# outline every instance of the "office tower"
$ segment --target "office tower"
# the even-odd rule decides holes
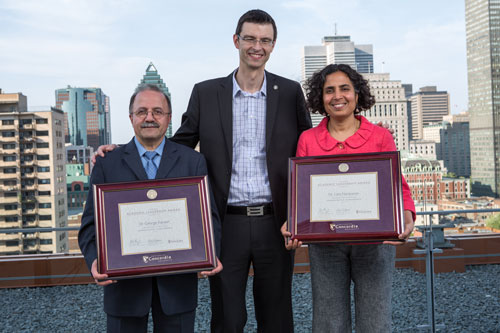
[[[64,115],[62,111],[57,109],[48,107],[40,111],[27,111],[27,98],[20,93],[10,94],[4,94],[0,93],[0,214],[0,228],[19,228],[28,229],[38,227],[65,227],[67,223],[66,198],[65,154],[64,149]],[[67,233],[63,231],[51,232],[34,232],[0,234],[0,254],[24,254],[68,252],[68,242]]]
[[[414,155],[424,159],[435,160],[439,158],[437,158],[436,149],[437,151],[436,145],[437,145],[435,141],[425,140],[410,140],[409,143],[409,152]]]
[[[307,80],[315,72],[323,68],[329,64],[347,64],[361,73],[373,73],[374,68],[373,63],[373,47],[371,44],[363,45],[357,45],[350,40],[350,36],[325,36],[322,40],[322,45],[308,46],[304,46],[302,52],[302,81]],[[311,114],[313,126],[319,124],[323,116],[318,114]]]
[[[403,87],[405,92],[405,97],[407,100],[407,109],[408,129],[408,137],[410,140],[413,136],[412,135],[412,128],[411,109],[411,100],[410,98],[413,93],[413,85],[411,84],[402,84]]]
[[[104,94],[100,88],[77,88],[69,86],[66,88],[56,90],[56,108],[63,110],[65,114],[65,141],[74,145],[92,146],[96,151],[99,145],[107,144],[111,143],[110,113],[109,98]]]
[[[476,196],[485,195],[498,197],[500,193],[500,69],[500,0],[465,0],[466,39],[468,76],[468,93],[470,121],[471,173],[472,193]]]
[[[139,84],[139,85],[144,84],[152,84],[158,86],[171,100],[171,95],[168,88],[159,74],[156,68],[151,61],[150,63],[146,69],[146,72]],[[166,137],[169,138],[172,136],[172,122],[170,122],[166,133]]]
[[[375,97],[376,103],[371,109],[363,112],[362,113],[367,119],[374,123],[381,121],[387,123],[394,131],[396,146],[398,150],[408,150],[409,146],[407,115],[407,100],[405,97],[405,90],[400,80],[390,80],[390,73],[382,73],[378,74],[368,73],[362,75],[368,81],[372,95]]]
[[[449,104],[449,94],[445,91],[437,91],[436,86],[427,86],[422,88],[410,97],[411,103],[412,133],[412,139],[414,140],[423,139],[423,128],[424,126],[434,122],[441,122],[444,116],[449,115],[450,111]]]
[[[440,138],[439,142],[437,145],[437,158],[442,160],[449,173],[453,173],[457,176],[462,177],[471,177],[471,155],[469,134],[470,129],[468,113],[462,113],[458,115],[451,115],[444,118],[443,124],[439,134]]]

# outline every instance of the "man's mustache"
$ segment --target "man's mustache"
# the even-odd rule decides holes
[[[158,123],[154,122],[146,122],[142,124],[141,123],[141,128],[158,128],[160,127]]]

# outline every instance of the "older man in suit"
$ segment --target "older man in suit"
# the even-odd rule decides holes
[[[149,312],[151,308],[155,332],[194,332],[195,309],[197,304],[197,277],[196,273],[130,279],[115,281],[107,279],[107,275],[98,273],[93,200],[93,193],[91,188],[84,211],[78,239],[87,264],[97,284],[104,286],[104,310],[107,314],[107,324],[108,332],[146,332]],[[98,159],[92,171],[91,180],[92,184],[203,175],[207,174],[206,162],[202,155],[187,147],[167,140],[165,136],[171,117],[171,107],[169,98],[154,85],[146,85],[138,88],[131,98],[129,112],[129,117],[136,135],[128,144],[110,152],[105,159]],[[220,223],[216,210],[212,210],[215,240],[218,245],[220,237]],[[218,260],[218,266],[211,271],[203,272],[204,275],[213,275],[221,271],[222,265]]]

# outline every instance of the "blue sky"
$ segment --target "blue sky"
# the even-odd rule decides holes
[[[277,44],[267,66],[268,70],[291,79],[300,80],[300,58],[303,45],[320,45],[322,36],[333,34],[336,23],[338,35],[350,35],[355,44],[373,44],[375,72],[389,72],[392,79],[413,84],[414,92],[423,86],[432,85],[449,92],[453,114],[467,110],[467,75],[466,60],[464,2],[456,0],[389,0],[352,0],[348,1],[326,0],[270,1],[190,1],[114,0],[108,1],[86,0],[0,0],[0,88],[5,92],[21,92],[26,95],[30,106],[55,105],[55,90],[69,85],[79,87],[94,86],[101,87],[111,100],[112,142],[125,143],[134,135],[127,116],[128,100],[150,61],[154,63],[172,94],[174,131],[179,125],[181,114],[185,111],[192,88],[196,82],[229,74],[238,64],[238,54],[232,43],[232,37],[238,18],[247,10],[257,8],[265,10],[274,17],[278,28]]]

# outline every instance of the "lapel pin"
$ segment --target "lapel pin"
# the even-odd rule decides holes
[[[278,90],[278,85],[274,85],[273,88],[274,90]]]

